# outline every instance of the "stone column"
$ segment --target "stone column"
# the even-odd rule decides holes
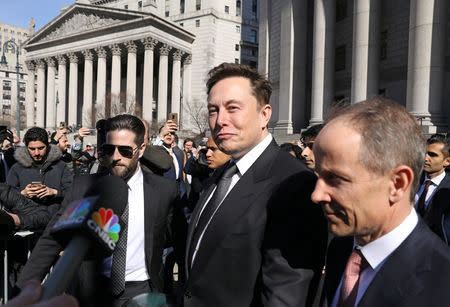
[[[143,95],[142,108],[143,106],[142,114],[143,118],[149,122],[153,121],[152,120],[153,102],[153,90],[154,58],[154,48],[157,43],[156,40],[149,37],[141,40],[143,44],[145,49],[144,58],[143,85]]]
[[[57,55],[58,65],[58,93],[57,91],[58,97],[58,103],[56,107],[57,109],[57,124],[58,126],[60,122],[66,122],[66,116],[65,118],[66,108],[66,75],[67,71],[66,66],[67,61],[65,56],[61,55],[59,55],[58,57]]]
[[[407,109],[414,115],[419,118],[425,133],[445,132],[444,127],[441,129],[436,129],[436,127],[444,126],[446,121],[444,115],[448,112],[443,110],[443,94],[445,75],[445,54],[446,40],[447,4],[447,0],[411,0],[410,10],[409,42],[407,84]]]
[[[82,121],[82,127],[88,127],[93,128],[95,124],[92,122],[93,114],[93,54],[91,50],[83,50],[82,53],[84,57],[84,81],[83,94]]]
[[[157,119],[158,123],[166,121],[167,113],[167,96],[168,86],[167,88],[168,82],[168,55],[171,48],[167,44],[163,44],[159,49],[160,58],[159,65],[158,91]]]
[[[311,114],[310,125],[321,123],[323,120],[324,109],[332,103],[334,99],[334,58],[335,48],[334,39],[335,17],[335,0],[314,0],[314,18],[313,41],[312,86],[311,109]]]
[[[105,101],[106,95],[106,62],[107,52],[104,47],[99,47],[94,50],[97,54],[98,60],[97,71],[96,104],[96,116],[97,116],[96,120],[106,117]]]
[[[44,128],[45,108],[45,62],[41,59],[37,61],[37,95],[36,118],[36,126]]]
[[[36,68],[34,62],[30,61],[26,61],[27,70],[27,74],[26,97],[26,128],[28,129],[34,126],[35,124],[35,111],[34,107],[35,101],[35,70]]]
[[[55,92],[55,87],[56,65],[54,58],[47,58],[46,63],[47,61],[47,97],[46,102],[47,106],[46,111],[46,129],[56,128],[56,115],[55,111],[56,107]]]
[[[171,107],[171,112],[174,113],[178,113],[179,115],[179,120],[180,118],[180,113],[181,79],[181,61],[182,51],[178,50],[176,50],[173,54],[172,80],[172,84]]]
[[[18,103],[17,94],[17,78],[21,78],[14,73],[11,77],[11,89],[10,94],[11,92],[10,99],[11,100],[10,107],[10,127],[16,127],[17,121],[17,107]],[[19,100],[20,102],[20,97]]]
[[[128,52],[127,57],[127,72],[126,105],[125,112],[131,114],[135,114],[136,100],[136,59],[137,45],[133,41],[129,41],[125,43]]]
[[[353,25],[353,40],[352,63],[352,76],[351,99],[351,104],[368,99],[378,95],[379,87],[379,70],[380,22],[380,5],[381,1],[375,0],[359,0],[354,2]]]
[[[183,74],[182,81],[183,85],[182,89],[183,91],[182,106],[185,106],[181,111],[182,113],[180,123],[185,126],[190,124],[191,117],[190,119],[188,108],[188,105],[193,103],[191,95],[191,79],[192,59],[192,55],[188,54],[183,62]]]
[[[121,71],[121,49],[118,44],[114,44],[110,46],[112,54],[112,64],[111,87],[111,116],[113,116],[122,113],[120,103]]]
[[[260,0],[259,32],[259,36],[258,57],[258,70],[260,74],[265,75],[269,75],[269,66],[270,52],[269,54],[270,46],[270,22],[271,16],[270,12],[271,4],[271,0]]]
[[[70,66],[69,71],[69,94],[68,117],[68,125],[75,126],[77,125],[77,119],[78,89],[78,56],[74,53],[69,53]]]

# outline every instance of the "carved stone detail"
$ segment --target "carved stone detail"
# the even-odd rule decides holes
[[[173,60],[177,61],[181,61],[181,56],[182,58],[183,52],[180,50],[176,50],[173,54]]]
[[[45,61],[41,59],[40,59],[36,61],[36,65],[38,69],[45,69]]]
[[[154,50],[154,48],[158,42],[157,40],[150,37],[146,37],[148,38],[141,39],[141,41],[143,44],[145,49],[148,50]]]
[[[58,54],[57,59],[59,65],[63,65],[65,66],[67,62],[67,58],[63,55],[59,55]]]
[[[105,48],[103,47],[98,47],[94,49],[97,54],[98,58],[106,58],[107,56],[107,52]]]
[[[55,29],[45,36],[43,37],[41,41],[46,41],[58,38],[63,37],[69,36],[73,34],[91,30],[98,29],[113,25],[121,22],[126,19],[112,18],[108,16],[103,16],[92,13],[84,12],[75,12],[72,16],[65,20]]]
[[[121,48],[119,44],[113,44],[108,47],[112,50],[111,51],[113,56],[116,55],[116,56],[120,56],[121,54]]]
[[[35,71],[36,67],[35,63],[32,61],[25,61],[26,67],[27,65],[27,70],[30,71]]]
[[[133,41],[128,41],[124,43],[126,44],[125,45],[129,53],[136,53],[137,51],[137,46],[135,42]]]
[[[192,63],[192,54],[188,54],[184,60],[184,64],[187,65],[193,64]]]
[[[82,53],[85,59],[85,60],[92,61],[94,57],[93,52],[91,50],[87,49],[88,50],[83,50]]]
[[[47,58],[46,57],[47,66],[50,67],[55,67],[56,65],[55,59],[51,57]]]
[[[78,57],[75,53],[72,52],[68,54],[68,56],[71,64],[72,63],[78,63],[79,58]]]
[[[159,49],[160,56],[168,56],[169,52],[171,48],[168,44],[162,44]]]

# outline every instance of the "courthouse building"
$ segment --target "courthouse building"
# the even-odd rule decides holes
[[[271,102],[275,110],[270,125],[276,132],[283,134],[297,133],[303,128],[323,121],[329,109],[334,103],[343,99],[353,103],[381,95],[399,102],[418,118],[426,133],[446,132],[449,126],[450,110],[446,97],[450,97],[450,67],[449,10],[448,0],[284,0],[280,1],[260,0],[259,67],[260,72],[267,74],[274,82],[274,90]]]
[[[199,119],[206,124],[206,104],[205,81],[208,70],[222,62],[244,62],[255,67],[258,59],[257,50],[258,25],[256,0],[243,1],[181,0],[80,0],[63,9],[59,15],[32,36],[25,45],[29,78],[35,75],[37,79],[36,97],[30,86],[26,91],[27,124],[51,128],[63,120],[69,125],[81,125],[92,127],[97,119],[123,112],[134,113],[149,121],[164,122],[170,112],[179,114],[181,128],[187,133],[199,132]],[[36,99],[36,111],[32,108],[34,99]]]

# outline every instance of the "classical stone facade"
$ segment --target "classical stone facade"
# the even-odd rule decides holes
[[[351,104],[378,95],[383,95],[402,104],[419,119],[425,133],[446,132],[449,126],[450,108],[446,107],[445,97],[450,94],[450,71],[448,63],[450,59],[449,38],[447,32],[449,21],[448,1],[444,0],[306,0],[284,0],[280,1],[260,0],[259,71],[266,74],[274,81],[274,90],[271,102],[275,110],[270,125],[275,131],[286,134],[295,133],[309,125],[322,122],[330,107],[337,101],[347,99]]]
[[[131,11],[76,2],[63,10],[61,14],[37,32],[25,45],[27,53],[27,66],[29,78],[37,76],[36,109],[35,117],[31,107],[35,92],[27,87],[27,126],[36,125],[50,129],[61,122],[65,122],[69,125],[80,125],[93,127],[98,119],[125,112],[136,114],[149,121],[165,122],[168,112],[177,112],[180,108],[181,90],[184,95],[189,95],[190,86],[181,87],[181,80],[190,80],[191,50],[195,36],[181,28],[148,12]]]

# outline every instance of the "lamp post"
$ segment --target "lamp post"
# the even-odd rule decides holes
[[[16,64],[17,86],[17,136],[20,138],[20,90],[19,77],[20,73],[19,72],[20,68],[19,63],[19,46],[12,40],[7,40],[3,45],[3,54],[1,58],[0,64],[4,65],[8,64],[6,60],[5,51],[7,51],[10,47],[13,53],[16,52]]]
[[[56,93],[56,103],[55,112],[54,121],[55,131],[57,131],[57,118],[58,106],[59,102],[58,91]]]

